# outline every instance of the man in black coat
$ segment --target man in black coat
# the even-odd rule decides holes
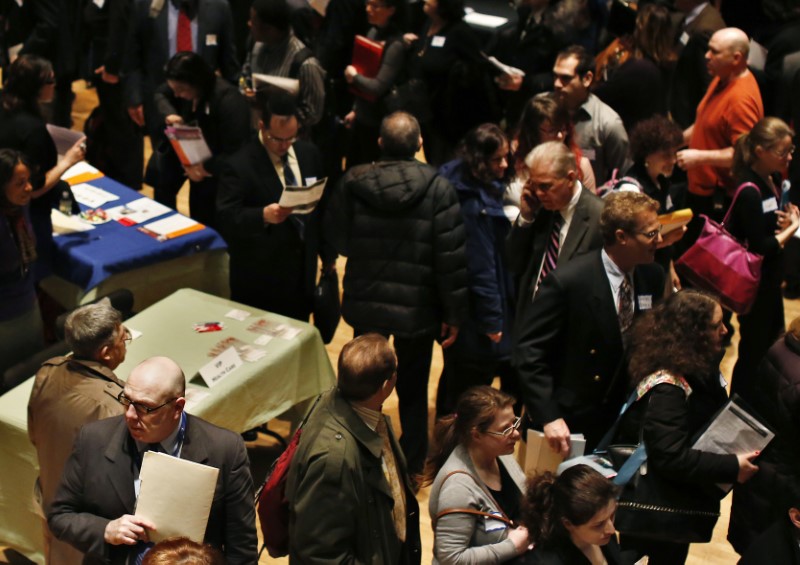
[[[448,347],[456,340],[459,325],[465,320],[468,296],[466,287],[465,234],[456,190],[435,169],[414,159],[422,143],[418,121],[407,113],[397,112],[383,119],[379,142],[383,156],[380,161],[351,168],[336,188],[325,223],[325,235],[339,253],[348,257],[344,283],[342,314],[357,335],[372,332],[393,336],[398,360],[397,390],[403,435],[400,440],[411,475],[421,471],[427,452],[427,393],[433,340],[441,337],[443,349]]]
[[[231,296],[233,300],[307,322],[312,309],[317,270],[317,255],[321,256],[325,270],[335,269],[335,252],[321,252],[319,225],[322,203],[310,214],[292,214],[293,209],[278,205],[286,185],[310,185],[325,176],[319,151],[309,143],[297,140],[299,125],[297,107],[291,96],[271,96],[263,106],[258,135],[237,152],[221,167],[217,199],[217,220],[222,234],[229,246]]]
[[[632,192],[620,192],[608,197],[599,221],[604,243],[603,249],[577,258],[548,274],[521,323],[513,360],[523,392],[523,399],[535,426],[542,428],[552,448],[566,456],[570,448],[570,433],[584,433],[587,442],[586,451],[591,451],[614,420],[625,397],[624,334],[629,330],[634,314],[650,308],[664,293],[664,273],[660,266],[652,262],[657,246],[662,241],[657,213],[659,203],[644,194]]]

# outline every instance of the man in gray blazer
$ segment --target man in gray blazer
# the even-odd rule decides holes
[[[148,531],[156,528],[155,524],[134,515],[139,488],[139,472],[144,452],[149,450],[162,451],[179,458],[218,468],[219,473],[208,520],[204,541],[223,550],[230,565],[251,565],[257,562],[257,538],[255,528],[254,491],[246,450],[240,436],[185,413],[185,378],[179,366],[167,357],[153,357],[142,362],[132,371],[118,400],[126,409],[125,414],[88,424],[81,429],[48,515],[49,528],[57,538],[67,542],[86,554],[83,564],[108,563],[121,565],[134,562],[146,550],[149,539]]]
[[[602,200],[585,188],[578,179],[578,168],[573,152],[563,143],[554,141],[542,144],[534,148],[524,161],[529,169],[529,180],[523,189],[520,201],[520,213],[508,237],[506,249],[509,267],[517,278],[518,303],[516,313],[517,323],[524,318],[524,313],[532,302],[540,282],[549,271],[566,264],[576,256],[601,247],[602,239],[598,226],[600,216],[603,206]],[[548,262],[548,251],[550,260],[555,258],[555,265]]]

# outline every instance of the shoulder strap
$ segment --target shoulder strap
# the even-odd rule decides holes
[[[464,508],[455,508],[443,510],[436,515],[432,521],[432,526],[434,530],[440,517],[448,514],[459,513],[464,513],[487,517],[501,521],[512,527],[516,527],[513,521],[506,515],[501,507],[497,502],[483,483],[469,472],[462,470],[456,470],[447,474],[440,485],[440,489],[445,482],[452,476],[458,474],[463,474],[469,477],[482,489],[484,493],[494,504],[499,511],[500,515],[493,514],[477,510]]]
[[[299,70],[302,64],[307,60],[313,57],[313,53],[308,47],[304,47],[296,53],[293,57],[289,70],[289,78],[298,78]]]
[[[731,203],[721,223],[724,226],[727,222],[737,200],[740,194],[745,188],[750,187],[755,188],[759,193],[761,192],[758,186],[751,182],[745,182],[738,187]]]

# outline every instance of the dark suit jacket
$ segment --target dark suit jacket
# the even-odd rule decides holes
[[[694,123],[697,106],[703,98],[711,79],[706,67],[704,56],[708,48],[708,43],[713,33],[725,27],[725,23],[717,9],[709,3],[692,22],[684,29],[678,25],[676,40],[676,46],[680,51],[671,82],[669,108],[675,121],[682,127],[687,127]],[[680,41],[685,30],[688,40],[685,45]]]
[[[130,107],[150,103],[155,90],[164,80],[164,68],[169,59],[168,18],[170,0],[164,0],[164,6],[155,18],[149,18],[151,0],[137,0],[133,12],[132,32],[124,67],[127,72],[124,84],[126,104]],[[196,18],[198,26],[197,44],[194,49],[214,70],[219,70],[222,76],[231,82],[235,81],[239,68],[235,53],[232,18],[229,3],[225,0],[199,0],[198,11]]]
[[[552,272],[545,278],[534,301],[521,322],[513,362],[518,375],[528,413],[536,425],[541,426],[559,418],[564,418],[572,433],[585,433],[587,441],[587,450],[591,449],[612,423],[624,399],[625,389],[623,344],[613,296],[599,250],[574,259],[567,265]],[[633,276],[635,313],[640,311],[640,298],[649,295],[653,303],[663,295],[664,273],[660,266],[654,263],[636,267]]]
[[[794,526],[784,512],[783,517],[772,525],[760,536],[754,540],[739,562],[739,565],[758,565],[768,563],[787,565],[800,565],[800,552]]]
[[[506,245],[509,269],[515,274],[518,290],[518,302],[516,312],[517,325],[523,320],[525,312],[531,304],[534,290],[555,218],[554,212],[541,209],[530,226],[520,227],[515,223],[508,237]],[[572,221],[558,257],[557,266],[562,267],[577,256],[602,247],[602,239],[598,225],[603,206],[603,201],[587,189],[582,188]]]
[[[303,241],[291,218],[280,224],[264,224],[263,207],[279,201],[283,188],[282,184],[266,150],[256,136],[221,165],[217,199],[217,213],[220,230],[229,245],[231,287],[247,279],[262,280],[266,277],[300,280],[302,288],[296,289],[310,297],[315,286],[317,267],[317,256],[320,251],[320,231],[319,221],[325,201],[321,202],[311,214],[304,215],[305,235]],[[310,143],[299,141],[293,145],[301,173],[300,181],[314,177],[318,179],[325,177],[320,152]],[[335,252],[323,253],[323,261],[335,260]]]
[[[135,508],[134,469],[135,445],[131,439],[123,415],[87,424],[81,429],[63,474],[61,483],[48,515],[48,523],[54,535],[86,553],[84,564],[124,564],[132,545],[112,546],[104,542],[104,531],[109,522],[125,514],[133,514]],[[187,423],[181,458],[215,467],[220,470],[205,536],[207,542],[224,550],[228,564],[252,565],[257,562],[257,538],[255,528],[254,491],[246,449],[240,437],[233,432],[220,428],[187,414]]]

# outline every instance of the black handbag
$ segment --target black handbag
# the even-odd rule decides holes
[[[421,80],[417,79],[411,79],[401,84],[395,84],[385,95],[383,99],[384,111],[387,115],[397,111],[402,111],[412,114],[419,122],[426,123],[432,118],[432,111],[429,98],[427,85]]]
[[[321,274],[319,282],[314,292],[313,301],[313,314],[314,324],[319,331],[322,339],[325,344],[330,343],[333,338],[339,323],[341,316],[341,309],[338,278],[338,273],[334,270]]]

